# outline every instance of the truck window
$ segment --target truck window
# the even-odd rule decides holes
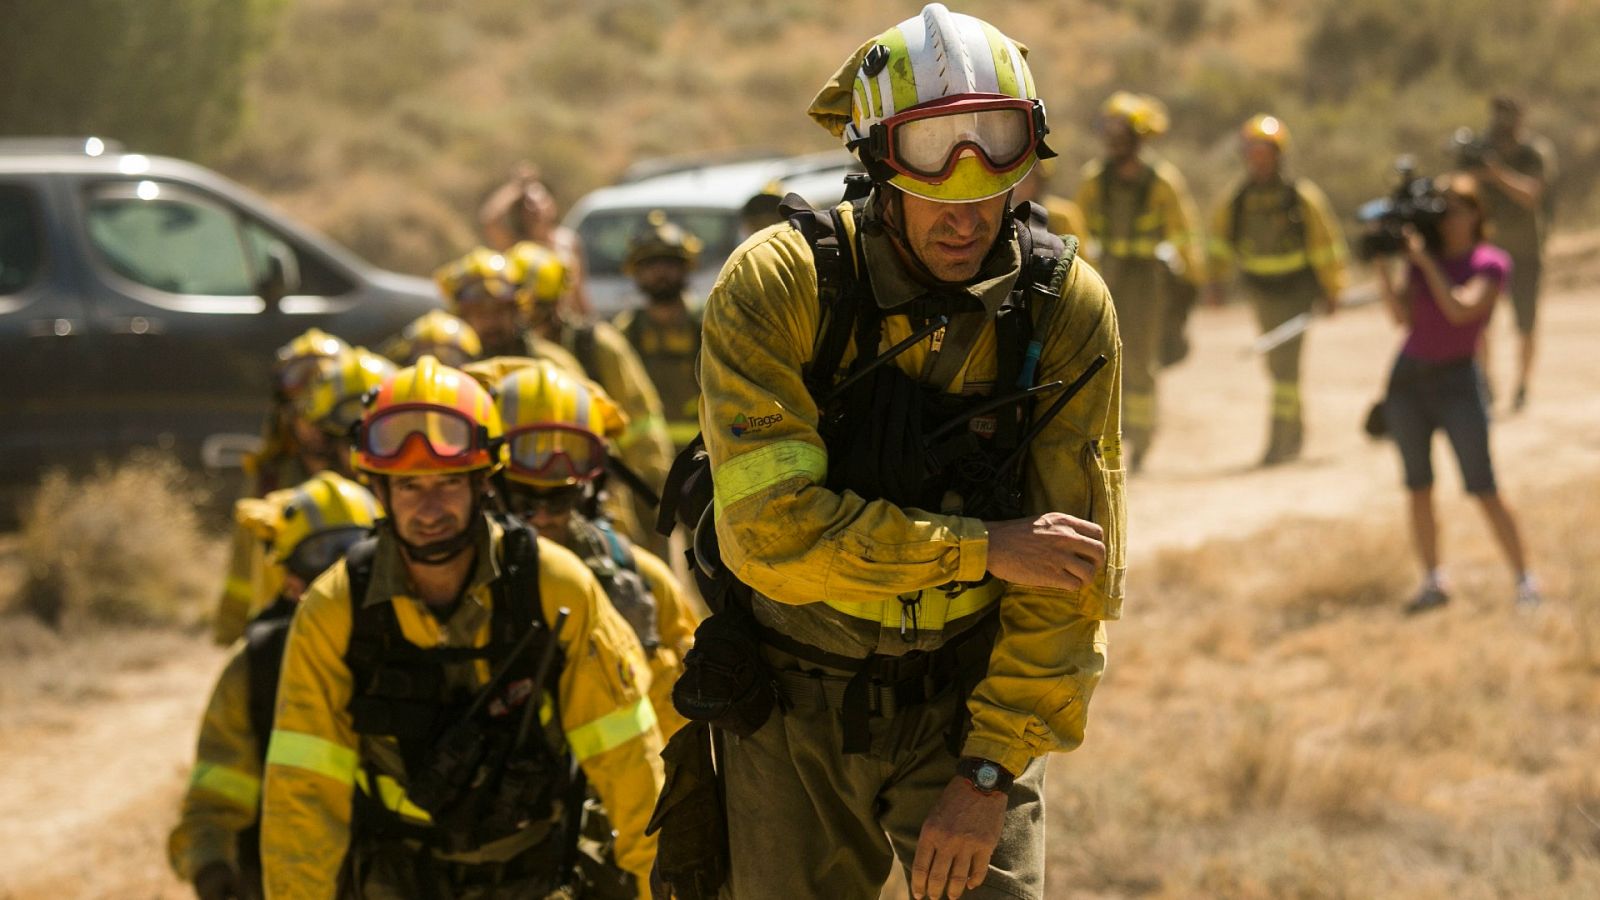
[[[15,293],[30,285],[40,272],[43,263],[42,224],[39,219],[38,206],[32,193],[20,186],[0,184],[0,295]]]
[[[254,297],[257,279],[246,255],[237,218],[228,210],[157,181],[100,184],[89,192],[86,217],[90,240],[109,266],[119,274],[140,284],[173,294]]]
[[[243,231],[254,272],[266,273],[273,257],[285,262],[292,294],[326,297],[339,296],[352,290],[355,285],[346,277],[312,254],[298,251],[294,243],[257,221],[246,218]]]

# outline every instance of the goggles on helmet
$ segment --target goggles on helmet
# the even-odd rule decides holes
[[[344,555],[350,547],[371,533],[367,527],[353,525],[331,529],[314,534],[297,544],[283,563],[289,573],[309,583]]]
[[[508,474],[541,481],[559,482],[592,480],[603,472],[607,458],[605,444],[593,433],[576,427],[552,423],[513,430],[506,435],[508,450]]]
[[[445,465],[470,464],[473,454],[489,449],[486,431],[457,410],[426,404],[400,404],[378,412],[360,428],[358,449],[374,459],[387,460],[400,457],[409,443],[419,440],[426,444],[430,455]]]
[[[469,282],[461,287],[455,294],[455,300],[458,305],[488,301],[504,303],[514,303],[516,296],[516,286],[497,278],[492,279],[480,279]]]
[[[902,112],[872,126],[868,137],[871,152],[896,172],[920,181],[939,182],[949,178],[966,151],[971,151],[983,167],[995,175],[1013,171],[1030,159],[1047,131],[1042,101],[1005,97],[966,97],[939,101]]]

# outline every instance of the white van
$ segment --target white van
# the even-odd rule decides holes
[[[861,169],[851,154],[841,150],[800,156],[748,155],[692,162],[668,161],[635,165],[617,185],[590,192],[573,206],[563,223],[579,234],[585,250],[589,297],[596,315],[608,318],[638,302],[636,289],[621,269],[629,240],[644,224],[649,212],[657,210],[704,241],[704,247],[688,290],[697,301],[704,300],[728,255],[743,241],[738,213],[747,201],[774,181],[818,207],[837,203],[843,194],[845,175]]]

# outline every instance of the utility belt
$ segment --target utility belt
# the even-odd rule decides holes
[[[1252,291],[1265,297],[1270,297],[1304,288],[1314,291],[1320,291],[1320,286],[1316,278],[1316,273],[1307,262],[1304,266],[1283,273],[1260,274],[1241,269],[1241,278]]]

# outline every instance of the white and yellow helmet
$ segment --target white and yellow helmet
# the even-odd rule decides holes
[[[1055,155],[1042,143],[1048,128],[1023,46],[980,19],[951,12],[939,3],[930,3],[915,17],[904,21],[859,48],[812,103],[810,115],[858,154],[875,179],[920,197],[941,202],[972,202],[1004,194],[1026,177],[1038,160]]]

